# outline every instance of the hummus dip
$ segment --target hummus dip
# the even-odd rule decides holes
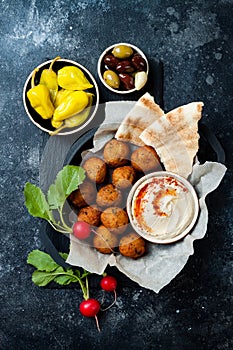
[[[130,210],[130,215],[131,223],[139,234],[143,235],[146,239],[154,241],[161,241],[161,243],[167,243],[179,239],[188,233],[196,220],[198,211],[198,204],[196,194],[190,183],[186,180],[172,173],[164,172],[157,172],[159,173],[154,173],[147,177],[135,188],[131,197]]]

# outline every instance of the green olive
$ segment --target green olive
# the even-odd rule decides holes
[[[123,59],[130,57],[133,53],[133,49],[130,47],[126,45],[118,45],[116,46],[115,46],[112,52],[113,56],[118,58]]]
[[[120,84],[120,80],[118,76],[114,71],[110,70],[106,70],[103,75],[104,80],[106,83],[106,84],[115,89],[118,89]]]

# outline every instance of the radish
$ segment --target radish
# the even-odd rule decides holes
[[[95,317],[99,311],[100,309],[100,304],[98,300],[89,298],[91,299],[84,300],[81,302],[80,307],[80,311],[83,316],[88,317]]]
[[[73,228],[73,233],[75,237],[81,240],[83,240],[89,237],[91,232],[90,225],[87,223],[82,221],[78,221],[74,223]]]
[[[107,276],[109,275],[105,276],[101,279],[100,284],[101,288],[106,291],[109,291],[114,292],[116,289],[117,285],[117,281],[115,277],[111,276]]]
[[[117,281],[115,277],[107,275],[106,275],[101,279],[100,284],[101,288],[105,291],[113,292],[114,294],[114,299],[113,303],[106,308],[105,309],[101,309],[101,311],[105,311],[114,305],[116,302],[117,295],[116,294]]]
[[[97,315],[100,310],[100,305],[99,301],[95,299],[90,298],[86,300],[84,300],[82,301],[79,307],[81,314],[86,317],[95,317],[97,328],[100,333],[100,329],[98,320]]]
[[[116,300],[116,293],[117,281],[115,277],[104,274],[102,280],[101,278],[100,284],[101,288],[105,291],[114,292],[114,300],[112,304],[105,309],[101,309],[101,305],[98,300],[89,297],[89,290],[87,277],[85,285],[82,281],[79,281],[83,294],[84,299],[81,303],[79,307],[80,312],[83,316],[92,318],[93,316],[95,319],[97,328],[100,333],[100,329],[97,315],[100,310],[105,311],[115,304]],[[100,235],[91,228],[89,224],[83,221],[76,221],[73,226],[73,232],[74,236],[80,240],[84,240],[90,236],[91,232],[95,233],[96,235]]]

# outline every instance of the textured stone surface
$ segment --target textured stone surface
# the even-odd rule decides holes
[[[211,349],[224,350],[233,348],[232,331],[232,197],[232,76],[233,72],[232,17],[233,4],[232,0],[210,1],[124,1],[101,0],[71,1],[56,0],[52,2],[35,0],[19,2],[2,0],[0,4],[1,21],[0,28],[0,43],[1,47],[0,62],[1,81],[0,100],[1,122],[0,136],[1,156],[0,168],[1,206],[1,263],[0,267],[1,285],[1,316],[0,349],[128,349],[169,349],[173,350],[192,349]],[[81,318],[77,307],[83,298],[79,289],[42,289],[32,284],[31,279],[32,268],[26,264],[27,254],[33,249],[43,249],[39,236],[42,222],[29,216],[24,206],[23,189],[26,180],[39,184],[39,165],[48,136],[33,125],[27,117],[22,104],[22,89],[27,76],[35,66],[58,55],[78,61],[89,69],[97,79],[96,67],[98,56],[105,47],[119,41],[131,42],[143,50],[153,65],[153,60],[160,59],[164,65],[164,101],[165,111],[197,99],[205,103],[203,120],[216,134],[225,149],[228,171],[220,187],[210,196],[208,233],[204,239],[195,243],[195,252],[179,275],[157,295],[137,286],[120,286],[116,305],[100,316],[101,334],[96,331],[94,320]],[[92,291],[95,297],[102,298],[102,292],[97,288]],[[100,86],[102,100],[107,97],[106,91]],[[118,99],[117,95],[110,95],[110,100]],[[106,302],[112,300],[108,294]]]

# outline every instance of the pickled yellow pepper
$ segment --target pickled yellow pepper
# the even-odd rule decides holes
[[[93,87],[93,86],[88,80],[80,68],[73,66],[66,66],[58,70],[57,77],[58,81],[58,85],[64,89],[69,90],[83,90],[88,89]]]
[[[82,91],[73,91],[73,92],[67,95],[58,106],[54,111],[53,118],[55,122],[61,121],[71,117],[81,112],[88,104],[89,100],[88,95],[86,92]]]
[[[52,122],[52,126],[56,128],[56,130],[50,133],[51,136],[56,135],[62,130],[66,128],[72,128],[77,126],[83,123],[87,118],[90,113],[93,100],[93,94],[89,93],[87,93],[89,100],[88,105],[84,110],[77,114],[72,116],[73,117],[68,118],[61,122],[57,122],[52,119],[51,124]]]
[[[50,95],[49,90],[46,86],[41,84],[35,85],[35,76],[39,69],[40,68],[36,68],[33,72],[31,80],[31,89],[27,91],[27,96],[31,105],[40,116],[44,119],[48,119],[52,118],[54,110],[54,107],[50,99]]]
[[[61,89],[59,90],[58,90],[55,101],[54,102],[54,107],[57,108],[64,100],[67,96],[73,92],[74,91],[70,90]]]
[[[58,90],[57,74],[53,71],[53,68],[54,62],[60,59],[60,56],[57,56],[57,57],[53,59],[48,69],[44,69],[41,74],[40,81],[39,83],[46,86],[49,89],[51,101],[54,103]]]

